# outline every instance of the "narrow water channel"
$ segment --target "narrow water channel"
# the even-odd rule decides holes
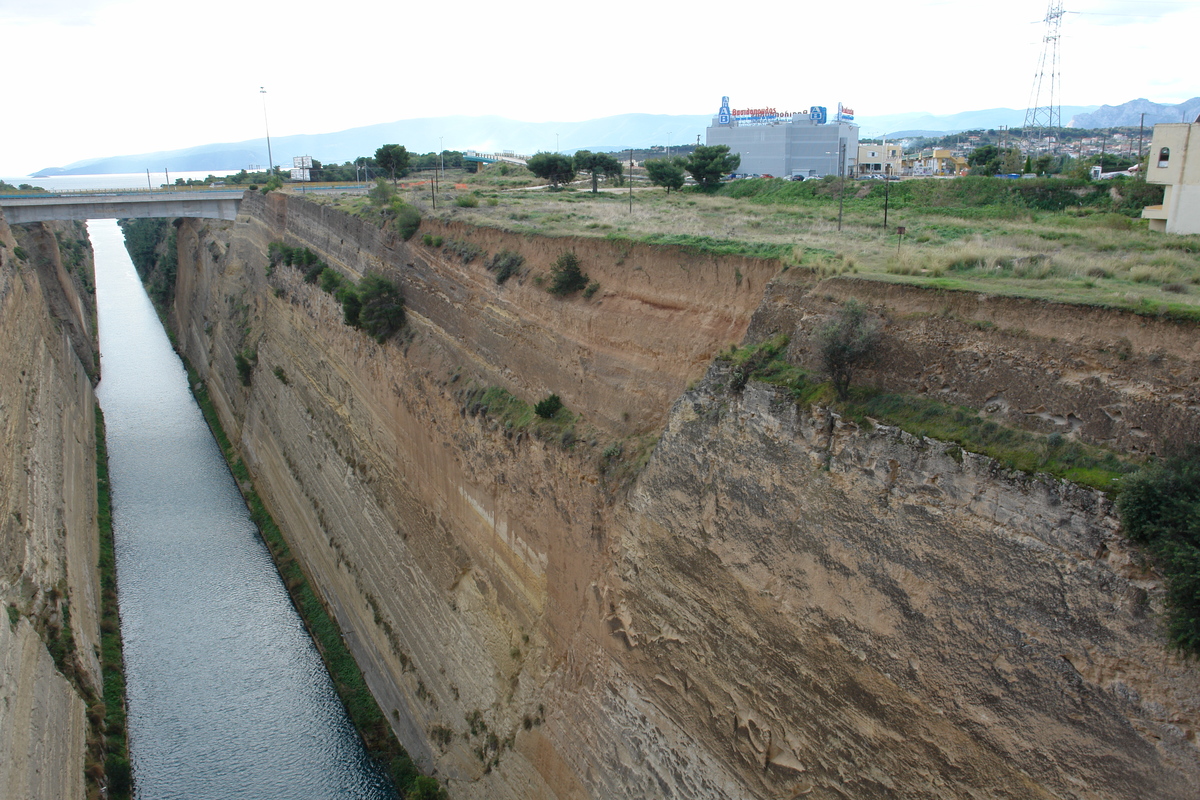
[[[187,377],[137,277],[114,220],[87,223],[95,254],[102,374],[98,395],[107,423],[121,617],[125,647],[130,751],[138,800],[390,798],[386,781],[368,757],[291,602],[187,385]]]

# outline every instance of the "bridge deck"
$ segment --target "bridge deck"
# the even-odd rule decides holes
[[[86,192],[48,193],[31,193],[11,195],[0,195],[0,208],[9,224],[58,220],[77,220],[114,218],[187,217],[235,220],[244,190],[221,189],[217,190],[150,191],[146,190],[107,190]]]

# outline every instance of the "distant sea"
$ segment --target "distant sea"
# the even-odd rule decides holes
[[[172,172],[168,174],[164,172],[137,173],[55,176],[41,178],[0,176],[0,179],[14,186],[27,184],[53,191],[73,191],[97,189],[106,189],[157,188],[169,182],[173,184],[176,179],[203,179],[210,174],[220,177],[236,174],[237,170],[226,171]]]

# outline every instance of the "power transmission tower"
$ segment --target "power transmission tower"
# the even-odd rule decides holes
[[[1059,46],[1061,22],[1063,15],[1062,0],[1049,0],[1048,9],[1044,20],[1045,26],[1043,46],[1037,71],[1034,78],[1031,96],[1024,123],[1026,134],[1061,128],[1061,88],[1059,58]]]

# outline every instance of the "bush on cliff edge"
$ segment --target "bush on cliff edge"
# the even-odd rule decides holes
[[[1170,608],[1166,631],[1172,644],[1193,655],[1200,655],[1200,446],[1192,445],[1181,453],[1149,465],[1125,480],[1117,504],[1126,534],[1133,541],[1143,544],[1155,558],[1167,579],[1167,597]]]

